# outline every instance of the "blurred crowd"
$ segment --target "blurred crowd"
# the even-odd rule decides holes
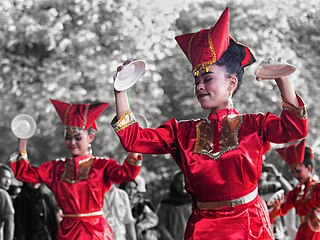
[[[114,240],[183,240],[187,221],[192,212],[192,197],[186,192],[183,173],[179,170],[170,177],[169,186],[164,186],[162,197],[158,202],[149,199],[150,193],[145,179],[139,174],[134,181],[118,184],[113,184],[111,190],[105,193],[103,214],[114,233]],[[51,191],[45,185],[16,181],[9,166],[2,164],[0,168],[0,214],[1,218],[0,239],[31,240],[53,240],[57,238],[57,229],[62,218],[60,210]],[[280,201],[299,184],[299,172],[293,173],[296,178],[289,182],[274,165],[265,161],[263,165],[261,177],[259,181],[259,194],[266,202],[270,212],[274,209],[275,201]],[[294,207],[286,215],[277,217],[272,220],[273,231],[276,240],[290,240],[295,239],[301,221]],[[312,178],[317,179],[316,174]],[[306,176],[310,176],[311,172]]]

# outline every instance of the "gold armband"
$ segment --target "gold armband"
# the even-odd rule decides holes
[[[305,106],[300,106],[298,107],[289,102],[285,99],[283,98],[282,106],[283,110],[285,110],[292,111],[298,118],[303,119],[307,119],[307,111]],[[300,101],[302,101],[301,98]]]
[[[131,125],[135,123],[136,121],[134,116],[130,109],[129,110],[122,114],[118,122],[116,116],[111,123],[115,131],[118,132]]]
[[[130,153],[129,153],[125,161],[131,165],[138,166],[142,166],[142,156],[140,155],[139,154],[137,158],[136,158]]]
[[[26,150],[20,150],[19,155],[19,161],[21,159],[28,160],[27,150],[26,152]]]

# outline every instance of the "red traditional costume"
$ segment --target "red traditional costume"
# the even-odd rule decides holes
[[[314,229],[310,228],[308,221],[310,221],[310,215],[311,211],[316,211],[320,212],[320,182],[310,178],[304,183],[300,184],[286,195],[286,199],[277,212],[270,214],[271,222],[278,216],[284,216],[294,207],[300,218],[300,224],[295,240],[320,240],[320,228]],[[277,150],[279,153],[290,167],[291,169],[296,168],[298,164],[302,164],[303,160],[307,157],[313,160],[310,147],[305,148],[305,141],[301,141],[300,143],[297,143],[285,148]],[[305,149],[308,150],[305,154]],[[320,220],[320,217],[317,218]]]
[[[186,228],[185,239],[189,240],[218,239],[273,239],[268,213],[265,203],[257,194],[257,188],[262,168],[262,155],[271,148],[269,142],[282,143],[305,137],[307,133],[307,120],[306,111],[302,100],[298,97],[300,106],[296,107],[283,99],[283,110],[280,118],[272,113],[262,114],[241,114],[235,109],[222,109],[204,119],[184,121],[179,121],[172,119],[155,129],[141,128],[130,111],[123,114],[118,120],[114,120],[113,125],[120,139],[123,146],[126,150],[149,154],[171,154],[178,166],[184,173],[187,191],[191,194],[194,200],[194,210]],[[229,9],[226,9],[215,26],[207,30],[202,30],[197,33],[180,36],[176,38],[180,46],[188,57],[193,66],[193,72],[197,75],[199,71],[207,68],[216,62],[227,48],[231,39],[228,31]],[[247,47],[243,46],[246,51],[246,56],[242,62],[243,67],[251,63],[253,59],[252,55]]]
[[[37,183],[40,182],[45,183],[52,191],[63,213],[63,218],[58,233],[58,239],[63,239],[67,240],[76,239],[90,240],[113,239],[113,234],[111,229],[104,219],[102,210],[104,199],[104,193],[110,189],[112,183],[117,183],[134,180],[140,169],[141,159],[134,158],[129,154],[122,166],[117,163],[115,159],[95,157],[89,153],[86,155],[55,160],[44,163],[38,167],[30,166],[26,152],[23,152],[12,157],[10,165],[17,179],[21,181]],[[106,103],[90,105],[91,104],[69,104],[54,100],[51,100],[64,124],[69,127],[75,130],[87,130],[90,128],[97,129],[95,121],[102,112],[107,107]]]

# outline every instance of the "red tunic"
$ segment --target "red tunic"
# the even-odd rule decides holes
[[[280,215],[283,216],[289,212],[293,208],[295,208],[298,215],[299,215],[301,222],[295,240],[320,240],[320,232],[313,232],[308,225],[307,220],[308,214],[310,213],[311,209],[316,207],[320,207],[320,182],[316,182],[314,179],[310,179],[304,184],[300,184],[293,190],[288,193],[286,197],[286,202],[282,204],[280,209],[273,218]]]
[[[134,179],[141,167],[130,164],[130,158],[127,159],[121,167],[114,159],[93,157],[89,154],[81,157],[54,160],[44,163],[38,167],[31,166],[26,158],[20,156],[15,161],[11,161],[10,164],[16,178],[21,181],[30,182],[43,182],[51,189],[56,198],[57,202],[64,214],[79,214],[96,212],[102,210],[104,199],[104,193],[110,189],[112,183],[119,183],[123,181],[130,181]],[[113,239],[113,232],[101,214],[100,216],[80,217],[71,218],[64,217],[60,224],[58,235],[58,239],[62,239],[69,240],[73,239],[82,240],[89,240]]]
[[[224,201],[245,196],[257,188],[262,168],[262,157],[270,148],[270,142],[281,143],[303,138],[308,134],[306,113],[301,99],[299,98],[301,107],[296,107],[284,100],[281,118],[271,113],[263,114],[239,114],[236,109],[223,109],[214,114],[210,114],[206,119],[183,121],[172,119],[155,129],[142,129],[135,121],[133,115],[129,112],[124,114],[114,126],[124,148],[129,151],[151,154],[166,154],[170,153],[185,176],[186,189],[193,197],[195,201],[208,202]],[[217,210],[203,210],[195,209],[190,219],[186,230],[185,239],[273,239],[268,214],[265,203],[259,196],[249,203]]]

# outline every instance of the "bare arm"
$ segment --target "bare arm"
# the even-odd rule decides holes
[[[12,240],[14,236],[14,216],[13,214],[9,214],[4,220],[4,224],[3,233],[4,240]]]
[[[129,103],[128,100],[126,91],[121,91],[121,92],[114,90],[115,100],[116,104],[116,108],[117,118],[119,119],[121,116],[123,114],[130,109]]]
[[[289,77],[281,77],[283,78],[279,78],[275,79],[279,89],[282,97],[284,98],[292,104],[296,106],[299,106],[299,103],[296,94],[292,85],[288,78]]]
[[[18,149],[20,153],[22,152],[26,152],[27,148],[27,140],[25,139],[19,139],[19,149]]]

